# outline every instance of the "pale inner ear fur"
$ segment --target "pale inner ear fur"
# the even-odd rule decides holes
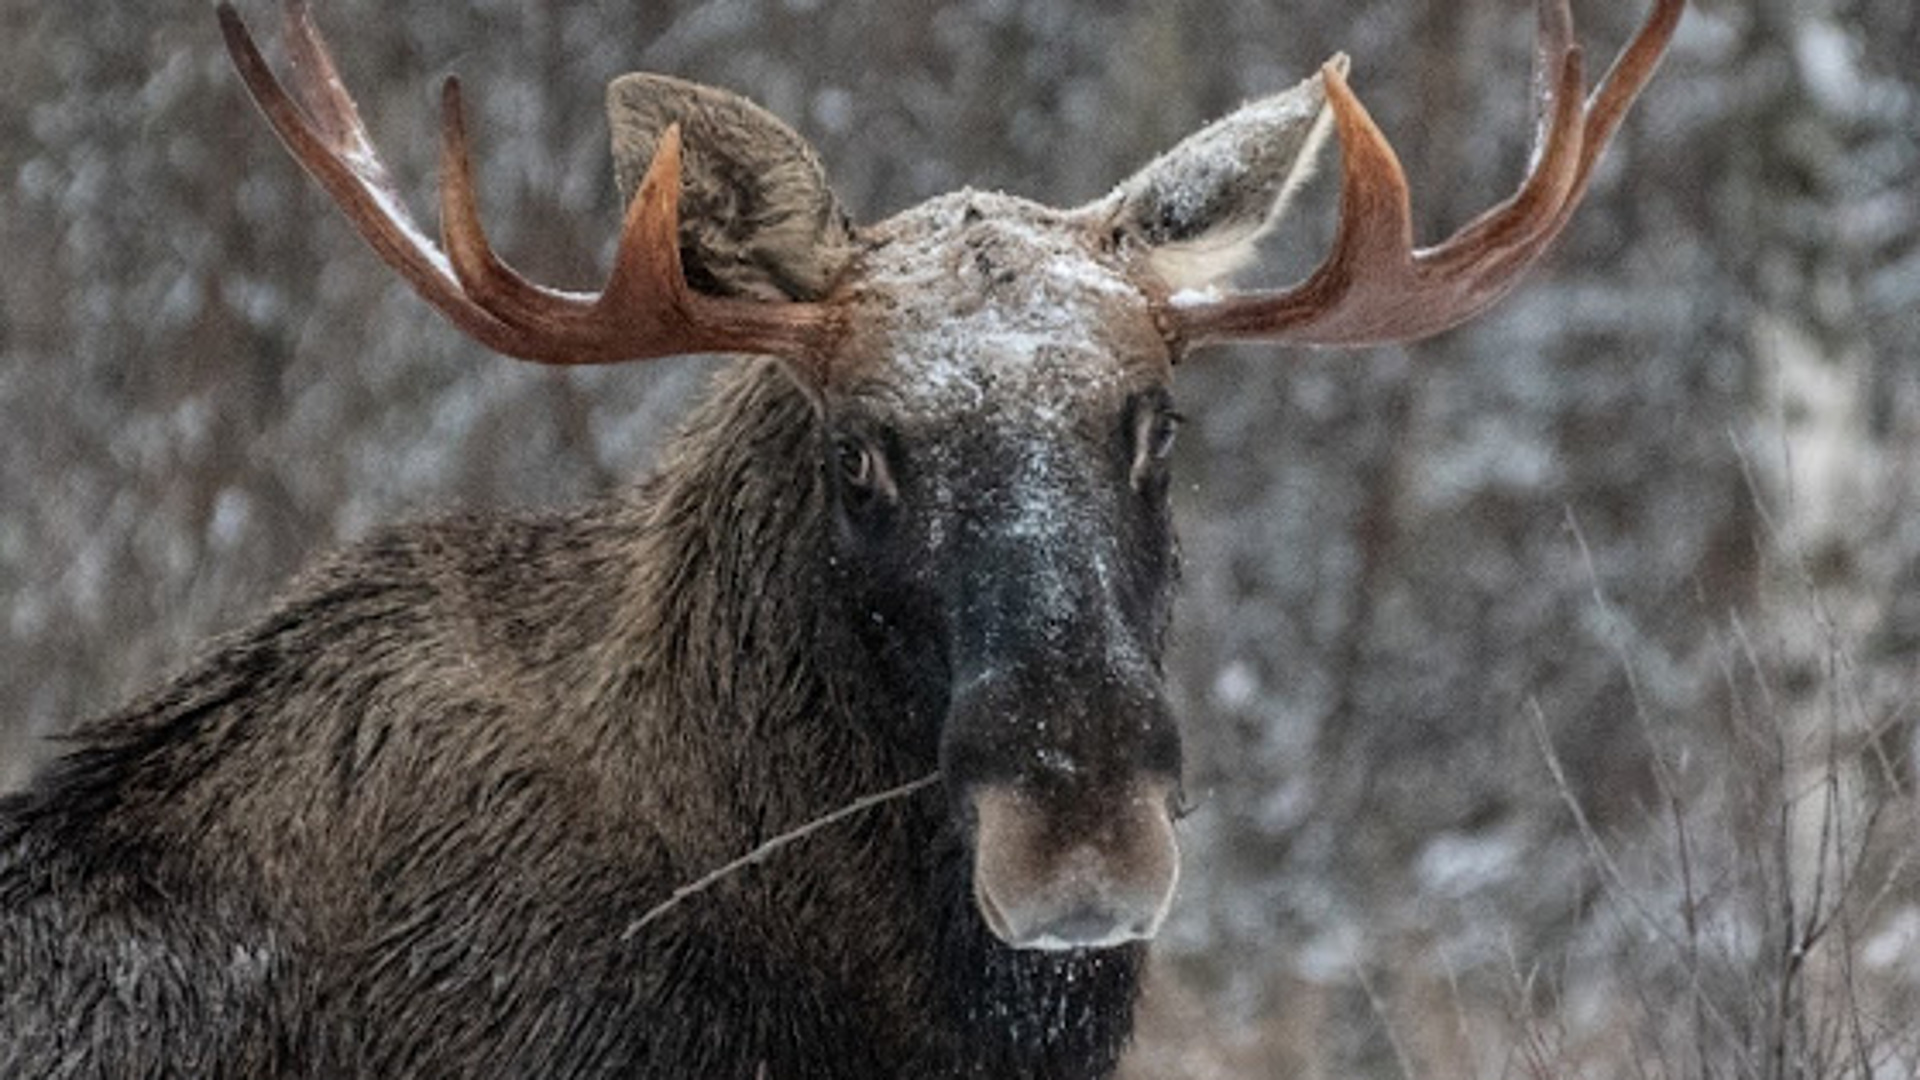
[[[1258,241],[1278,224],[1294,195],[1310,180],[1332,124],[1321,75],[1317,74],[1290,89],[1248,104],[1197,132],[1135,174],[1100,204],[1131,239],[1146,246],[1151,266],[1172,290],[1205,288],[1229,277],[1256,257]],[[1349,61],[1341,54],[1331,61],[1344,75]]]
[[[816,154],[803,137],[761,107],[731,92],[666,76],[636,72],[611,82],[607,97],[615,169],[623,200],[629,200],[652,159],[660,135],[672,124],[681,124],[683,147],[680,241],[689,282],[703,291],[776,300],[817,300],[824,295],[851,256],[853,228],[828,186]]]

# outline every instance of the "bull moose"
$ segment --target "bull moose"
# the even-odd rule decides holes
[[[617,79],[608,94],[625,221],[611,278],[597,295],[553,291],[522,279],[489,248],[474,200],[458,82],[445,84],[439,244],[411,220],[303,3],[285,2],[293,89],[281,85],[231,5],[217,10],[233,63],[274,130],[385,261],[457,326],[497,352],[548,364],[601,364],[700,353],[737,354],[643,484],[586,506],[542,516],[475,515],[383,531],[308,570],[274,607],[160,688],[77,732],[75,745],[0,807],[0,1076],[1105,1077],[1126,1048],[1143,957],[1174,896],[1182,747],[1161,670],[1177,557],[1168,500],[1173,368],[1196,348],[1237,339],[1351,346],[1424,337],[1458,324],[1509,290],[1569,220],[1600,155],[1674,34],[1684,0],[1661,0],[1590,98],[1566,0],[1539,2],[1534,163],[1516,194],[1439,245],[1415,251],[1401,167],[1333,61],[1304,83],[1217,120],[1090,205],[1062,211],[999,193],[948,193],[873,226],[856,226],[828,190],[812,149],[770,114],[731,93],[652,74]],[[1331,253],[1312,277],[1283,292],[1236,292],[1227,284],[1305,177],[1330,129],[1342,151],[1341,218]]]

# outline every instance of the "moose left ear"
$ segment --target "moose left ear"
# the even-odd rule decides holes
[[[683,143],[680,238],[683,269],[694,288],[717,294],[773,300],[819,300],[852,255],[851,221],[828,186],[816,153],[801,135],[762,108],[731,92],[662,75],[635,73],[613,80],[607,94],[616,178],[625,203],[630,201],[653,159],[658,140],[670,125],[680,124]]]
[[[1321,76],[1317,74],[1293,88],[1246,105],[1186,139],[1131,177],[1095,208],[1114,214],[1113,225],[1149,249],[1151,265],[1172,289],[1199,288],[1220,281],[1253,259],[1257,241],[1279,221],[1289,200],[1311,175],[1318,153],[1332,125]],[[1332,63],[1344,74],[1348,60],[1341,54]]]

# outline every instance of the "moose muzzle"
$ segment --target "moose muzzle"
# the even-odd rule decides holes
[[[1028,791],[1011,784],[984,785],[971,795],[975,815],[974,896],[982,916],[995,936],[1015,948],[1050,950],[1106,947],[1154,937],[1169,908],[1178,874],[1178,853],[1172,824],[1170,783],[1139,779],[1118,794],[1092,798],[1085,793]]]

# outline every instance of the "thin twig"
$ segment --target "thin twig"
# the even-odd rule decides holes
[[[1558,794],[1574,819],[1576,830],[1601,876],[1616,889],[1616,894],[1632,908],[1649,930],[1660,935],[1676,947],[1684,948],[1684,942],[1680,941],[1632,888],[1626,875],[1591,822],[1554,748],[1545,713],[1537,698],[1528,698],[1526,709],[1535,737]]]
[[[1403,1045],[1383,999],[1378,994],[1364,968],[1364,962],[1357,956],[1349,956],[1349,963],[1356,980],[1381,1027],[1399,1070],[1404,1080],[1418,1080],[1418,1074],[1406,1049]]]
[[[1572,504],[1564,506],[1566,526],[1579,551],[1588,578],[1592,601],[1607,625],[1608,637],[1627,685],[1634,715],[1647,746],[1654,780],[1670,820],[1682,891],[1680,907],[1685,935],[1685,961],[1697,1032],[1707,1032],[1707,994],[1702,982],[1701,938],[1698,913],[1704,899],[1696,886],[1686,804],[1679,777],[1669,756],[1676,756],[1654,725],[1633,657],[1626,640],[1631,627],[1606,594],[1593,552]],[[1713,1075],[1704,1038],[1696,1040],[1696,1074],[1704,1079]]]
[[[911,782],[877,793],[861,797],[831,812],[768,840],[744,855],[721,866],[698,879],[678,887],[665,899],[628,925],[619,940],[627,941],[689,898],[712,887],[733,874],[767,859],[780,850],[850,817],[884,803],[909,796],[938,782],[941,774],[936,771]]]
[[[1457,1027],[1462,1046],[1476,1074],[1483,1059],[1472,1031],[1468,1011],[1457,968],[1452,957],[1442,948],[1439,953],[1449,988]]]

